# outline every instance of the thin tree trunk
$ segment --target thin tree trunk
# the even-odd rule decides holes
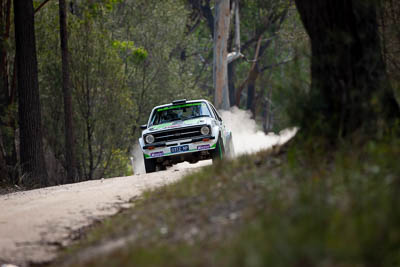
[[[88,144],[89,162],[89,166],[88,179],[91,180],[93,179],[94,167],[94,157],[93,153],[92,136],[92,129],[90,123],[90,121],[87,121],[87,134]]]
[[[255,56],[247,78],[241,85],[236,92],[236,106],[240,107],[239,106],[240,104],[241,94],[244,88],[248,83],[251,78],[250,76],[251,76],[256,66],[259,56],[260,47],[261,43],[261,36],[262,38],[261,34],[258,38],[257,44],[256,47]]]
[[[268,134],[268,105],[267,107],[268,103],[268,99],[266,97],[263,101],[262,117],[263,125],[263,129],[264,133]]]
[[[235,95],[236,91],[235,84],[234,79],[235,81],[235,62],[232,62],[228,64],[228,79],[229,95],[230,105],[233,106],[234,106],[236,102]]]
[[[247,102],[246,109],[251,111],[252,113],[252,118],[255,118],[255,103],[256,103],[255,99],[256,91],[256,82],[259,75],[259,72],[256,65],[256,67],[251,70],[247,84],[248,89],[247,98]]]
[[[215,16],[214,39],[214,53],[213,76],[215,93],[214,100],[215,105],[217,109],[224,109],[226,110],[230,108],[229,98],[227,60],[227,45],[229,36],[230,14],[230,0],[216,0],[215,5]]]
[[[34,10],[34,14],[35,14],[41,10],[50,0],[45,0]]]
[[[270,86],[268,90],[267,88],[267,95],[265,99],[263,113],[263,129],[265,133],[267,133],[272,130],[272,116],[271,112],[272,108],[271,109],[272,103],[272,89]]]
[[[2,108],[8,105],[9,76],[8,73],[8,63],[7,56],[6,43],[9,38],[10,24],[11,0],[10,0],[0,2],[0,39],[1,37],[0,45],[0,80],[0,100],[0,104]],[[3,113],[0,114],[3,115]]]
[[[60,36],[62,56],[62,73],[64,108],[64,115],[65,137],[65,153],[67,172],[67,178],[66,183],[72,183],[76,181],[77,175],[75,155],[75,148],[74,133],[72,113],[72,101],[70,84],[69,65],[68,37],[67,26],[67,18],[66,5],[65,0],[59,0],[59,8],[60,30]]]
[[[14,0],[14,12],[17,68],[18,96],[19,103],[18,108],[20,131],[20,156],[23,178],[22,183],[30,187],[49,185],[48,175],[46,170],[43,149],[40,102],[39,97],[38,72],[37,65],[35,36],[34,25],[34,17],[33,2],[28,0],[24,1]]]
[[[5,158],[5,154],[6,155],[4,146],[3,141],[3,134],[0,128],[0,175],[3,177],[7,177],[9,178],[7,167],[7,163]],[[11,179],[6,179],[8,180],[7,182],[11,183]]]

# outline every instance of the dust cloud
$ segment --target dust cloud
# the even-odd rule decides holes
[[[283,130],[277,134],[272,133],[266,134],[262,131],[253,119],[251,119],[251,115],[249,111],[242,110],[236,107],[234,107],[227,111],[219,111],[227,128],[232,131],[235,152],[235,156],[252,153],[265,149],[267,149],[275,145],[285,143],[295,135],[298,129],[294,127]],[[136,174],[140,174],[145,173],[143,157],[143,154],[139,145],[135,144],[133,149],[131,161],[132,161],[133,172]],[[211,164],[211,160],[204,161],[194,164],[190,164],[186,162],[175,165],[171,168],[175,170],[179,170]]]
[[[144,162],[143,153],[140,147],[139,143],[136,143],[133,148],[132,156],[131,157],[131,161],[134,175],[135,174],[141,174],[146,173],[145,171]]]
[[[285,143],[295,135],[297,131],[295,127],[286,129],[281,131],[277,134],[272,133],[266,134],[262,131],[253,119],[251,119],[251,113],[248,111],[239,109],[236,106],[227,111],[219,111],[226,126],[226,127],[232,131],[235,152],[236,156],[241,154],[252,153],[259,151],[263,149],[267,149],[275,145]]]

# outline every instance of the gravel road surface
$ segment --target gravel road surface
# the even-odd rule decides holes
[[[74,184],[57,186],[28,191],[18,192],[0,196],[0,266],[5,263],[14,264],[21,267],[50,261],[56,257],[59,248],[70,243],[81,229],[106,216],[112,215],[122,208],[129,205],[129,199],[140,195],[143,191],[161,186],[178,180],[193,169],[194,165],[182,164],[168,170],[155,173],[90,181]],[[195,167],[211,163],[209,161],[197,163]]]

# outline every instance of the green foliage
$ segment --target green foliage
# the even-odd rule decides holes
[[[144,61],[148,56],[148,55],[147,51],[142,48],[136,48],[132,53],[132,58],[130,60],[137,64]]]
[[[74,106],[74,123],[77,147],[76,156],[79,161],[80,171],[83,179],[88,179],[91,172],[92,178],[107,177],[111,174],[119,176],[127,174],[126,167],[129,162],[127,154],[125,164],[120,163],[122,156],[115,156],[115,151],[126,151],[129,146],[129,113],[133,105],[129,98],[129,93],[123,82],[122,62],[117,52],[111,46],[112,41],[108,31],[104,27],[108,19],[94,17],[82,24],[81,17],[70,15],[68,27],[69,32],[70,72]],[[58,30],[52,30],[58,28],[58,6],[54,3],[49,3],[46,9],[43,9],[37,17],[37,24],[42,26],[37,28],[40,77],[41,96],[44,111],[43,118],[46,126],[44,134],[51,150],[59,161],[64,162],[63,115],[61,81],[61,68]]]
[[[140,133],[138,125],[147,120],[150,111],[153,106],[180,98],[200,98],[206,96],[195,83],[194,74],[197,68],[196,59],[181,61],[175,52],[180,43],[186,43],[187,48],[195,44],[195,39],[188,41],[184,35],[185,27],[186,11],[183,4],[177,5],[175,1],[124,1],[108,0],[89,3],[80,2],[74,3],[74,13],[68,13],[68,22],[71,84],[73,95],[74,122],[77,147],[76,156],[79,162],[82,179],[128,175],[130,170],[130,151]],[[50,2],[35,16],[42,107],[43,111],[44,133],[49,153],[53,154],[60,164],[64,164],[64,131],[63,104],[58,8],[57,2]],[[63,173],[56,173],[51,177],[61,177]]]
[[[175,1],[142,1],[127,1],[121,4],[121,9],[115,9],[114,17],[122,17],[124,21],[114,32],[114,38],[124,41],[114,42],[113,46],[119,50],[124,62],[125,85],[130,88],[132,101],[136,104],[132,115],[133,122],[137,125],[143,124],[147,119],[152,107],[158,104],[166,103],[178,98],[197,98],[205,96],[196,85],[193,77],[197,63],[195,59],[189,59],[182,62],[175,53],[181,43],[186,43],[184,32],[185,30],[186,11],[184,5],[177,5]],[[140,130],[134,126],[131,133],[132,144],[138,136]],[[191,46],[194,40],[190,40],[189,47]],[[138,61],[144,64],[138,65]]]
[[[85,19],[91,19],[100,16],[104,15],[108,12],[112,11],[116,5],[124,1],[122,0],[99,0],[95,2],[90,2],[89,4],[79,6],[82,8]]]
[[[308,42],[304,42],[303,44],[299,43],[294,52],[294,59],[291,63],[281,67],[273,74],[275,76],[271,80],[271,85],[273,88],[273,97],[275,105],[275,111],[277,124],[275,126],[277,130],[287,127],[287,125],[297,125],[303,115],[303,109],[308,109],[305,105],[309,92],[310,80],[310,63]]]
[[[261,47],[269,43],[259,60],[256,67],[260,70],[266,67],[264,71],[260,73],[256,86],[256,110],[255,118],[261,125],[265,119],[263,115],[264,109],[268,102],[271,107],[269,111],[271,116],[272,123],[270,130],[277,132],[289,126],[296,125],[299,108],[298,102],[301,103],[304,94],[306,94],[310,83],[310,58],[309,43],[308,38],[301,23],[300,18],[295,8],[291,6],[286,10],[288,3],[284,1],[247,1],[246,4],[250,5],[249,10],[242,8],[243,14],[240,19],[245,23],[246,28],[242,29],[245,40],[254,37],[254,33],[266,27],[267,31],[262,37]],[[251,65],[247,62],[236,62],[236,73],[239,82],[247,79]],[[256,42],[244,53],[251,59],[255,56]],[[287,12],[281,24],[277,15],[283,12]],[[243,107],[246,107],[246,95],[239,104]],[[274,23],[268,20],[277,20]],[[260,6],[260,11],[256,8]],[[256,20],[251,18],[255,16]]]
[[[122,57],[125,57],[125,60],[138,65],[144,62],[144,61],[148,56],[148,52],[144,49],[135,47],[133,41],[112,41],[112,46],[120,52]]]
[[[39,7],[42,2],[43,1],[37,0],[33,0],[33,6],[35,10],[37,7]]]
[[[110,167],[105,165],[102,167],[106,170],[104,176],[106,177],[110,177],[127,176],[132,175],[133,172],[132,167],[129,156],[128,156],[126,152],[120,149],[113,149],[111,153],[111,160],[109,160]]]

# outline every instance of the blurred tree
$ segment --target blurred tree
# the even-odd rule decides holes
[[[400,43],[400,2],[393,0],[387,0],[383,2],[383,6],[380,19],[381,30],[383,39],[383,54],[386,65],[389,78],[392,83],[392,85],[396,91],[397,95],[398,103],[400,100],[400,49],[399,51]]]
[[[322,1],[296,0],[296,5],[301,16],[302,21],[311,40],[312,56],[312,63],[311,68],[312,82],[308,101],[304,105],[301,126],[304,131],[309,131],[324,135],[334,142],[338,136],[343,137],[360,130],[367,133],[376,133],[381,131],[383,127],[390,127],[395,119],[399,119],[399,109],[387,79],[379,35],[377,15],[381,8],[381,1],[361,0]]]
[[[75,151],[74,128],[73,123],[72,100],[70,84],[69,61],[68,40],[67,21],[67,17],[66,0],[59,0],[59,9],[60,31],[60,36],[62,64],[62,86],[63,90],[64,110],[64,118],[65,150],[65,157],[66,161],[67,177],[66,182],[70,183],[74,182],[77,178],[78,173],[76,168]]]
[[[17,162],[17,154],[15,132],[17,127],[16,122],[16,107],[15,103],[16,99],[16,86],[14,54],[14,46],[12,37],[10,34],[12,30],[11,16],[12,12],[12,0],[2,0],[0,3],[0,174],[6,182],[12,184],[17,182],[14,165],[15,166]]]
[[[45,186],[49,184],[45,163],[43,151],[41,117],[41,113],[39,95],[38,72],[36,53],[36,47],[34,25],[34,10],[32,1],[22,1],[14,0],[14,13],[17,69],[18,89],[18,108],[20,132],[20,158],[23,177],[22,182],[28,186]]]
[[[119,56],[117,50],[113,49],[113,42],[110,35],[105,26],[109,21],[110,11],[81,6],[82,18],[75,18],[76,28],[71,34],[71,48],[74,52],[71,56],[71,81],[78,107],[77,112],[77,123],[79,131],[78,137],[80,166],[82,167],[82,178],[86,180],[97,179],[105,176],[111,162],[115,159],[114,151],[127,145],[127,140],[129,140],[128,129],[124,124],[128,123],[128,115],[131,108],[127,89],[124,85],[124,79],[122,69],[122,61]]]
[[[256,110],[256,105],[261,102],[256,100],[258,97],[256,93],[256,82],[261,73],[271,70],[273,66],[277,66],[276,62],[263,62],[262,58],[268,51],[271,45],[279,34],[280,25],[285,21],[289,8],[292,7],[293,1],[271,0],[272,1],[256,0],[242,0],[237,2],[239,3],[240,23],[236,21],[230,26],[229,35],[227,42],[227,51],[235,51],[236,42],[235,38],[240,36],[235,28],[236,24],[240,24],[241,42],[242,40],[241,51],[249,58],[251,53],[254,57],[253,62],[244,62],[236,61],[228,62],[228,75],[229,101],[231,106],[235,105],[239,106],[241,102],[243,89],[247,86],[247,103],[245,106],[255,114]],[[200,29],[198,21],[202,19],[205,22],[211,36],[214,36],[214,17],[211,9],[219,10],[208,0],[197,1],[187,0],[191,8],[191,13],[188,27],[192,33],[196,27]],[[236,81],[238,77],[242,78],[244,72],[248,72],[247,77],[243,77],[243,82],[238,86],[236,86]],[[259,39],[262,38],[262,43],[255,57]],[[231,13],[235,5],[236,1],[231,1]],[[280,61],[288,62],[288,57]]]
[[[208,90],[212,85],[212,79],[207,76],[207,82],[202,91],[199,87],[200,79],[207,75],[206,70],[209,66],[198,59],[202,52],[210,53],[209,35],[203,40],[202,34],[188,34],[186,22],[189,14],[184,5],[172,0],[164,1],[150,0],[138,0],[134,1],[126,1],[118,5],[114,12],[115,17],[118,18],[112,26],[114,40],[120,40],[120,43],[115,45],[124,63],[124,74],[125,84],[129,88],[134,107],[131,113],[131,123],[132,131],[130,135],[132,142],[136,142],[140,131],[138,125],[145,123],[153,106],[181,98],[196,98],[203,97],[208,94]],[[148,54],[142,64],[137,64],[136,60],[131,60],[135,50],[129,48],[131,42],[138,48],[142,48]],[[124,43],[128,48],[124,48]],[[211,70],[208,74],[212,74]]]
[[[244,45],[243,49],[245,53],[251,46],[254,46],[254,61],[251,65],[247,78],[238,88],[236,95],[236,105],[239,106],[241,98],[242,91],[246,85],[247,87],[247,94],[246,109],[250,110],[255,118],[256,114],[256,107],[257,103],[256,98],[256,83],[262,73],[268,70],[272,67],[273,63],[261,60],[263,56],[277,38],[282,24],[287,17],[288,11],[292,4],[292,1],[255,1],[255,3],[245,2],[248,6],[247,11],[242,17],[248,21],[252,21],[249,16],[257,18],[254,22],[249,22],[246,26],[253,29],[253,31],[249,30],[248,40]],[[278,64],[286,63],[290,58],[287,58]],[[258,7],[259,11],[253,9]]]
[[[213,77],[215,93],[214,98],[214,104],[217,109],[228,109],[230,106],[229,100],[228,79],[228,67],[227,69],[228,54],[227,47],[230,29],[230,0],[216,0],[215,7],[215,16],[214,39],[214,53],[213,60],[214,58],[213,69]]]

